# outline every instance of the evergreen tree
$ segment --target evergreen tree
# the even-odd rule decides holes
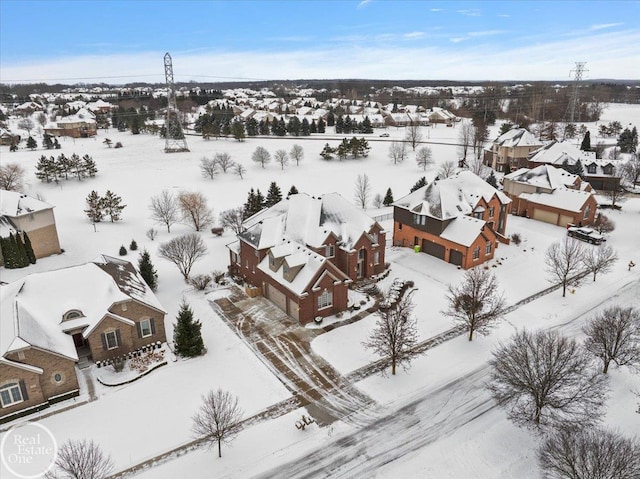
[[[26,147],[32,150],[35,150],[37,147],[37,143],[35,139],[33,137],[29,136],[26,143]]]
[[[307,119],[305,117],[302,121],[301,128],[301,135],[304,136],[309,136],[311,132],[310,129],[310,125]]]
[[[324,159],[328,161],[333,159],[333,155],[336,153],[336,149],[332,147],[327,143],[326,143],[323,149],[320,154],[320,156]]]
[[[30,262],[26,252],[25,246],[20,233],[16,233],[15,235],[11,234],[12,241],[15,245],[16,259],[16,268],[22,268],[28,266]]]
[[[204,345],[201,333],[201,324],[199,320],[194,320],[192,311],[188,304],[183,299],[177,318],[177,323],[175,323],[173,336],[174,342],[175,353],[184,357],[194,357],[203,354],[204,350]]]
[[[244,124],[240,121],[233,121],[231,125],[231,133],[235,140],[240,141],[240,142],[244,141],[245,137],[246,137]]]
[[[61,147],[57,138],[54,138],[53,145],[55,149],[60,149]]]
[[[329,111],[328,115],[327,116],[327,126],[334,126],[335,124],[335,116],[333,112],[334,111]],[[318,126],[318,129],[319,133],[323,133],[325,131],[320,131],[320,126]]]
[[[283,117],[280,117],[280,118],[277,123],[276,134],[278,136],[285,136],[287,131],[285,122]]]
[[[309,127],[309,132],[310,134],[317,133],[318,131],[315,119],[313,119]]]
[[[85,154],[82,159],[83,161],[83,168],[85,176],[94,177],[98,171],[96,164],[92,157],[87,154]]]
[[[65,154],[60,154],[57,158],[55,162],[58,172],[60,176],[64,175],[64,179],[68,181],[68,175],[72,168],[71,160],[64,155]]]
[[[101,221],[104,217],[102,204],[103,205],[102,199],[95,190],[92,190],[86,199],[87,207],[84,211],[92,222],[92,223],[96,223]]]
[[[85,171],[84,164],[82,160],[78,155],[74,153],[69,159],[69,167],[72,173],[75,174],[78,180],[82,180],[85,175]]]
[[[287,198],[292,195],[296,194],[300,193],[299,192],[295,186],[296,185],[292,185],[288,193],[287,194]]]
[[[326,127],[324,120],[321,118],[319,118],[317,126],[317,132],[320,133],[325,133],[325,125]]]
[[[256,213],[253,210],[255,203],[255,192],[253,188],[251,188],[248,194],[247,200],[243,206],[243,220],[248,218]]]
[[[335,133],[338,134],[342,134],[344,129],[344,121],[342,117],[340,115],[335,122]]]
[[[582,141],[580,149],[583,151],[591,151],[590,131],[587,131]]]
[[[360,132],[363,134],[368,134],[373,133],[373,129],[370,121],[367,115],[360,126]]]
[[[139,248],[138,247],[137,243],[134,238],[131,242],[129,248],[131,251],[135,251]]]
[[[125,245],[121,245],[121,246],[119,250],[119,255],[121,256],[125,256],[127,253],[127,249],[123,246]]]
[[[146,249],[140,254],[138,264],[138,268],[142,277],[151,290],[155,292],[157,288],[157,280],[158,276],[154,266],[151,261],[150,255]]]
[[[36,177],[42,181],[50,182],[54,179],[54,175],[55,161],[53,157],[47,157],[43,154],[38,160],[36,167]]]
[[[421,188],[422,187],[427,185],[427,182],[425,177],[423,176],[411,187],[410,192],[413,192]]]
[[[5,266],[8,269],[16,269],[16,253],[13,242],[11,240],[11,233],[10,237],[0,238],[0,243],[2,250],[2,254]]]
[[[268,117],[266,122],[264,119],[260,120],[259,124],[258,125],[258,131],[260,135],[269,135],[269,130]]]
[[[494,171],[492,171],[488,178],[486,180],[488,184],[497,189],[498,187],[497,180],[495,176]]]
[[[581,179],[584,175],[584,170],[580,160],[578,159],[571,169],[570,172],[581,177]]]
[[[249,118],[246,123],[246,135],[251,137],[252,136],[256,136],[258,133],[258,125],[257,121],[253,118]]]
[[[127,206],[122,204],[122,198],[117,195],[109,190],[108,189],[101,201],[104,213],[110,217],[111,222],[120,220],[121,211]]]
[[[343,122],[342,131],[345,134],[351,134],[354,130],[354,125],[350,117],[350,116],[347,115]]]
[[[280,188],[275,181],[270,184],[264,206],[269,207],[274,205],[282,200],[282,194]]]
[[[256,212],[261,211],[265,206],[265,201],[266,201],[264,196],[260,191],[258,188],[256,191],[255,202],[255,204]]]
[[[386,192],[385,196],[383,200],[383,204],[384,206],[388,206],[392,204],[394,201],[394,200],[391,188],[388,188]]]
[[[36,262],[36,257],[29,237],[26,232],[23,232],[24,244],[25,249],[28,259],[31,264],[35,264]]]
[[[616,144],[620,147],[620,153],[632,153],[636,151],[638,144],[638,135],[637,128],[634,126],[632,130],[629,130],[629,128],[626,128],[621,132]]]
[[[43,147],[47,149],[52,149],[55,147],[54,146],[51,135],[44,133],[43,140]]]
[[[287,132],[292,136],[299,136],[301,131],[301,123],[297,116],[292,116],[289,120],[288,124],[287,125]]]

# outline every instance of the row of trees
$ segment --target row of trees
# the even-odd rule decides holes
[[[36,167],[36,177],[39,179],[48,183],[53,182],[58,183],[61,179],[68,180],[70,176],[81,180],[87,177],[93,177],[97,174],[98,170],[95,162],[91,156],[86,153],[82,158],[75,153],[68,157],[62,154],[57,157],[52,156],[48,157],[43,155],[39,158]]]
[[[339,116],[335,121],[335,134],[353,134],[357,133],[362,134],[369,134],[373,133],[373,128],[370,121],[368,116],[365,116],[362,122],[360,122],[353,120],[348,115],[345,117]]]
[[[92,223],[97,223],[102,221],[107,216],[109,217],[111,222],[120,221],[122,211],[127,205],[122,204],[122,198],[108,189],[104,196],[100,196],[95,190],[92,190],[85,200],[87,207],[84,211]]]
[[[345,137],[337,147],[331,147],[327,142],[320,154],[323,159],[330,161],[336,157],[340,160],[342,160],[350,157],[355,159],[361,157],[367,157],[370,150],[370,146],[365,138],[359,138],[354,137],[349,141]]]
[[[297,144],[294,144],[289,152],[283,149],[279,149],[274,153],[273,158],[283,171],[288,164],[290,160],[295,161],[297,167],[304,158],[304,151],[303,147]],[[272,161],[272,156],[267,149],[259,145],[252,154],[252,160],[263,168]]]
[[[11,269],[22,268],[36,263],[36,258],[27,232],[17,233],[10,233],[8,237],[0,237],[0,250],[4,264],[7,269]]]
[[[177,197],[167,190],[163,190],[159,195],[152,197],[149,206],[152,220],[167,227],[167,232],[170,233],[171,226],[181,221],[192,225],[196,231],[200,231],[210,225],[214,219],[214,212],[208,205],[206,197],[201,192],[192,192],[184,191],[179,193]]]
[[[314,118],[311,122],[306,118],[300,119],[294,115],[287,121],[282,117],[272,120],[268,118],[258,121],[251,117],[244,122],[231,116],[222,116],[214,114],[203,114],[196,121],[194,128],[197,132],[201,133],[205,139],[232,136],[236,139],[240,140],[246,137],[263,136],[287,136],[308,136],[314,133],[325,133],[326,124],[321,117],[317,122]]]

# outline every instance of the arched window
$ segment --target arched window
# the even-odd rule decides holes
[[[81,311],[76,309],[74,309],[67,311],[63,316],[63,321],[65,321],[77,318],[82,317],[84,316],[82,312]]]

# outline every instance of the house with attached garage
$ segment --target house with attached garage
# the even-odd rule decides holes
[[[148,345],[166,341],[164,322],[165,312],[159,302],[131,263],[107,256],[101,256],[92,262],[77,266],[30,275],[18,281],[0,286],[0,423],[43,409],[52,404],[79,395],[79,387],[76,366],[80,358],[86,357],[95,361],[119,357]]]
[[[511,201],[508,197],[471,172],[467,170],[445,179],[438,180],[415,191],[393,203],[394,211],[394,224],[393,243],[397,246],[410,247],[466,269],[476,266],[492,259],[499,242],[508,244],[509,240],[506,236],[506,227],[509,205]]]
[[[569,224],[573,224],[582,226],[591,224],[595,220],[597,204],[591,185],[583,180],[577,175],[569,173],[565,170],[544,164],[532,169],[523,168],[504,176],[503,181],[503,192],[512,200],[510,213],[565,227]]]
[[[312,321],[317,317],[326,317],[347,309],[349,284],[382,272],[385,267],[385,232],[380,225],[337,193],[332,193],[317,197],[301,194],[292,195],[271,207],[258,212],[243,223],[244,231],[237,236],[238,240],[226,246],[230,252],[230,273],[241,277],[284,311],[302,324]]]
[[[513,128],[495,139],[489,149],[485,151],[485,164],[491,167],[498,172],[513,171],[519,168],[527,166],[528,158],[529,153],[542,147],[543,143],[527,130],[523,128]]]

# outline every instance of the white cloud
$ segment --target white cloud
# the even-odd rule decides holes
[[[431,8],[430,11],[433,12],[440,12],[445,10],[441,8],[440,8]]]
[[[369,4],[372,0],[361,0],[358,5],[357,8],[362,8]]]
[[[512,16],[508,14],[499,14],[498,17],[506,18],[510,18]]]
[[[420,38],[424,37],[425,33],[424,32],[414,31],[416,32],[411,32],[403,34],[403,37],[407,39],[411,39]]]
[[[487,31],[482,31],[468,32],[467,35],[471,37],[476,37],[491,36],[498,35],[506,33],[506,31],[504,30],[485,30]]]
[[[458,43],[469,39],[469,37],[452,37],[454,38],[450,38],[450,41],[454,43]]]
[[[595,31],[605,29],[612,28],[614,27],[623,25],[623,23],[609,23],[605,24],[595,24],[590,27],[590,29]]]
[[[481,16],[481,11],[478,9],[464,9],[460,10],[457,10],[457,12],[463,15],[468,16]]]

